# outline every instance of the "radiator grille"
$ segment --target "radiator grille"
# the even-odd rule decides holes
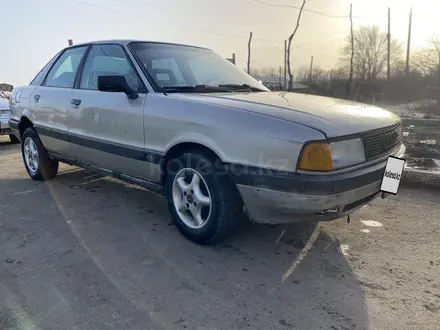
[[[363,140],[365,149],[365,153],[367,161],[371,160],[388,152],[393,149],[397,146],[401,144],[403,140],[402,128],[403,127],[399,124],[395,126],[377,130],[366,133],[363,136]]]

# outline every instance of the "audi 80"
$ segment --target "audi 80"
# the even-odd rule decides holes
[[[27,86],[16,87],[13,91],[9,125],[20,142],[25,167],[32,180],[51,180],[56,176],[59,162],[91,169],[146,188],[166,197],[174,225],[190,240],[204,244],[213,244],[228,236],[242,217],[243,209],[254,222],[276,224],[300,221],[334,220],[347,215],[379,196],[382,177],[388,156],[401,157],[404,153],[401,122],[397,115],[380,108],[338,99],[286,92],[273,92],[212,50],[191,46],[147,41],[115,40],[74,45],[66,48],[53,57]]]

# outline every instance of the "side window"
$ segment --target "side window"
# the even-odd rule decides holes
[[[66,50],[57,61],[50,71],[46,79],[45,86],[56,87],[73,88],[76,74],[80,63],[82,59],[87,48],[87,46],[82,47],[78,47]]]
[[[98,90],[97,83],[98,76],[111,75],[123,75],[127,80],[129,86],[134,90],[138,92],[142,90],[142,84],[135,70],[129,61],[125,53],[120,45],[93,45],[89,53],[83,69],[80,84],[80,89],[85,89]]]

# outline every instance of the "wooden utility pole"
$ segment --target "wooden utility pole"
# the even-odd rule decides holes
[[[235,65],[236,65],[236,62],[235,53],[232,53],[232,57],[231,58],[227,58],[228,61]]]
[[[251,53],[251,45],[252,37],[253,33],[251,32],[250,32],[248,44],[248,52],[247,69],[247,73],[250,74],[250,69]]]
[[[311,56],[311,60],[309,74],[309,89],[312,84],[312,78],[313,64],[314,58],[315,57]]]
[[[350,19],[351,29],[350,27],[351,35],[351,48],[350,67],[349,78],[347,82],[346,90],[346,94],[345,98],[348,99],[350,95],[351,88],[353,76],[353,69],[354,49],[354,39],[353,28],[352,9],[352,4],[350,4]]]
[[[280,89],[281,91],[282,77],[282,68],[280,65],[279,70],[279,81]]]
[[[391,72],[390,63],[391,43],[391,14],[390,7],[388,7],[388,25],[387,44],[387,80],[390,80],[391,75],[390,70]]]
[[[287,81],[287,40],[285,40],[284,43],[284,82],[283,89],[286,89]]]
[[[296,34],[299,27],[302,14],[304,7],[306,3],[306,0],[303,0],[297,19],[296,26],[293,32],[289,37],[288,39],[287,56],[287,65],[289,77],[289,91],[291,91],[293,87],[293,77],[290,59],[291,55],[291,47],[292,41]]]
[[[410,8],[409,23],[408,34],[407,49],[406,60],[405,73],[408,78],[409,75],[409,68],[410,50],[411,39],[412,23],[412,7]]]

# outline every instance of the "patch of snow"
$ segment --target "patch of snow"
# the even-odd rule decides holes
[[[377,221],[371,220],[361,220],[361,223],[366,226],[371,227],[382,227],[383,225],[382,223]]]
[[[342,254],[342,255],[347,256],[349,256],[348,249],[349,251],[349,245],[345,244],[341,244],[339,248]]]

